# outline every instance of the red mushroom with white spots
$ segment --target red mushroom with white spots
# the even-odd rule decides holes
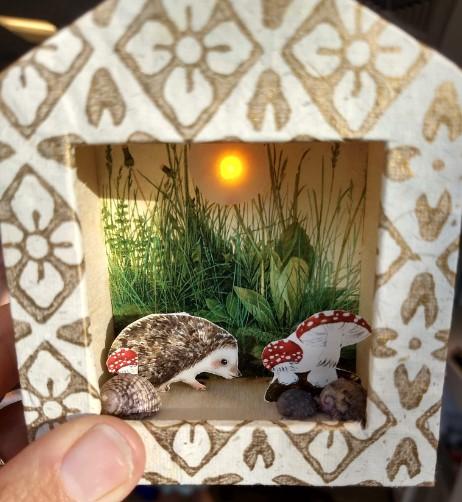
[[[338,378],[336,370],[342,347],[358,343],[370,335],[371,329],[368,323],[361,317],[355,314],[340,310],[318,312],[309,317],[298,326],[296,331],[283,340],[272,342],[265,347],[262,354],[263,364],[274,373],[274,379],[287,386],[298,381],[297,373],[309,372],[307,378],[308,382],[317,387],[323,387]],[[274,357],[277,353],[278,357]]]
[[[288,385],[297,381],[297,378],[295,374],[296,369],[295,365],[299,363],[302,359],[302,350],[300,346],[292,341],[286,339],[269,343],[264,349],[262,353],[262,359],[264,367],[269,370],[274,372],[276,378],[283,384]]]
[[[138,374],[138,355],[134,350],[123,347],[117,350],[110,355],[107,360],[106,363],[109,373],[123,373]]]

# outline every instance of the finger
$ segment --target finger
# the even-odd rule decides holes
[[[17,369],[16,358],[14,346],[14,330],[10,312],[5,270],[2,251],[0,245],[0,348],[0,399],[5,393],[14,388],[17,384],[19,379]]]
[[[0,398],[17,385],[19,379],[18,375],[14,345],[14,335],[12,322],[10,313],[9,304],[0,306],[0,391]]]
[[[5,408],[0,411],[0,458],[6,461],[8,461],[21,451],[27,444],[27,435],[22,404],[23,403],[15,403]]]
[[[0,305],[8,304],[9,300],[8,290],[7,288],[6,273],[4,265],[3,256],[2,250],[0,245]]]
[[[33,493],[38,500],[89,502],[97,500],[103,502],[113,502],[123,500],[135,486],[143,473],[145,460],[144,446],[140,438],[132,428],[122,421],[112,417],[88,416],[64,424],[31,444],[4,467],[0,468],[0,502],[15,500],[27,500]]]

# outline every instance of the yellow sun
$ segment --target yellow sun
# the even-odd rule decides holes
[[[231,155],[225,155],[221,160],[219,164],[219,174],[221,178],[224,182],[231,183],[236,183],[242,180],[244,173],[244,165],[242,159],[238,156],[233,154]]]

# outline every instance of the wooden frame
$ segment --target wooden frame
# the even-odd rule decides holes
[[[278,142],[307,139],[381,141],[387,144],[388,155],[381,183],[378,257],[365,265],[376,273],[374,290],[362,291],[368,299],[374,333],[369,360],[368,422],[364,430],[358,425],[274,421],[272,416],[232,420],[217,418],[134,424],[149,451],[145,482],[170,484],[233,483],[343,485],[350,484],[417,485],[433,483],[447,337],[450,324],[459,236],[461,182],[458,164],[462,150],[462,75],[460,70],[357,3],[349,0],[332,0],[248,3],[242,0],[195,3],[187,10],[181,2],[108,0],[0,74],[0,220],[26,417],[32,439],[76,412],[99,413],[98,386],[93,355],[102,333],[111,332],[106,300],[91,299],[92,275],[104,284],[105,270],[92,261],[92,244],[81,237],[85,220],[97,217],[90,204],[84,211],[76,200],[92,186],[77,183],[73,145],[156,141],[171,142],[236,140]],[[196,52],[183,52],[179,44],[187,31],[197,42]],[[163,56],[156,52],[159,33],[172,43]],[[227,52],[213,50],[225,41]]]

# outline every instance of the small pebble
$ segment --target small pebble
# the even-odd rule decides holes
[[[364,421],[365,417],[367,395],[365,389],[359,384],[351,380],[341,378],[325,386],[319,397],[321,411],[326,414],[331,418],[335,420],[347,421],[349,420]]]
[[[277,401],[277,409],[282,416],[289,419],[300,420],[304,420],[310,418],[318,412],[317,405],[314,397],[309,393],[300,389],[289,389],[280,396]]]

